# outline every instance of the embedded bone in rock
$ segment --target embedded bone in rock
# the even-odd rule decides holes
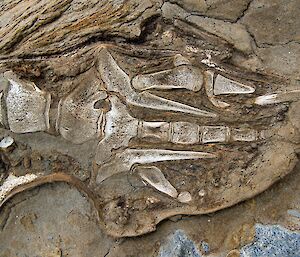
[[[1,205],[5,205],[9,199],[35,186],[62,181],[73,185],[92,202],[98,221],[95,226],[99,225],[104,232],[115,237],[125,237],[136,236],[154,231],[162,220],[178,215],[198,215],[212,213],[253,197],[269,188],[274,183],[292,171],[298,160],[300,136],[299,121],[299,108],[300,96],[297,81],[281,77],[263,69],[258,73],[236,65],[239,58],[252,58],[255,54],[251,37],[242,21],[234,23],[218,19],[218,15],[202,17],[177,1],[144,0],[77,1],[38,0],[22,1],[9,0],[0,5],[0,83],[1,159],[5,164],[0,179]]]
[[[160,191],[170,196],[175,198],[178,194],[177,191],[164,176],[162,172],[156,167],[152,166],[154,167],[139,167],[138,170],[139,175],[147,182],[155,188]]]
[[[41,91],[34,83],[30,82],[22,81],[17,78],[14,78],[14,74],[9,73],[5,75],[7,76],[9,82],[9,86],[6,94],[5,105],[7,112],[7,120],[9,128],[12,132],[17,133],[26,133],[31,132],[44,131],[49,128],[49,115],[50,99],[50,95],[46,92]]]

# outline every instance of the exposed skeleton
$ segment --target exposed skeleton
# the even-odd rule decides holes
[[[99,185],[108,178],[118,173],[134,170],[140,175],[142,179],[161,192],[182,202],[188,202],[192,199],[189,192],[179,192],[165,177],[160,169],[154,166],[147,166],[163,161],[216,158],[218,153],[208,152],[182,151],[155,149],[130,148],[129,143],[132,139],[153,140],[157,143],[167,143],[186,145],[221,143],[225,144],[237,141],[246,143],[264,139],[266,134],[251,127],[245,128],[232,127],[223,125],[205,126],[196,123],[179,121],[174,122],[158,121],[152,122],[137,119],[129,113],[126,106],[120,98],[124,99],[126,104],[162,111],[178,112],[188,115],[216,119],[219,114],[205,109],[201,109],[157,96],[147,91],[151,89],[160,90],[182,89],[197,92],[204,86],[208,98],[213,105],[221,109],[230,108],[229,104],[218,99],[219,95],[251,94],[256,91],[254,87],[240,83],[209,70],[202,71],[198,68],[191,65],[189,60],[180,55],[175,56],[173,69],[147,74],[141,74],[131,78],[121,69],[110,53],[108,49],[104,47],[99,51],[97,68],[103,84],[80,85],[70,94],[60,100],[55,123],[57,132],[65,139],[75,144],[80,144],[90,140],[98,140],[99,144],[95,156],[95,181],[91,182]],[[6,72],[5,76],[9,83],[2,85],[1,100],[1,123],[15,133],[22,133],[48,131],[50,127],[49,113],[51,106],[51,97],[50,93],[42,91],[34,83],[22,80],[11,72]],[[289,92],[282,92],[255,97],[248,101],[254,104],[261,105],[272,104],[300,99],[300,89]],[[104,103],[111,105],[109,111],[100,105]],[[9,194],[7,189],[1,193]]]

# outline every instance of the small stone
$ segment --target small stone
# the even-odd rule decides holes
[[[6,137],[4,137],[0,142],[0,148],[5,151],[9,150],[13,147],[14,141],[14,139],[12,137],[8,136]]]
[[[182,192],[178,195],[178,201],[184,203],[190,202],[192,199],[192,197],[190,193],[186,191]]]
[[[198,194],[199,194],[200,197],[204,197],[206,194],[205,190],[203,189],[201,189]]]

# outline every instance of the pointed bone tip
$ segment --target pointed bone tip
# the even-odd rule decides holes
[[[277,102],[276,99],[278,95],[279,94],[273,94],[269,95],[266,95],[257,97],[254,102],[255,104],[259,105],[263,105],[272,104]]]

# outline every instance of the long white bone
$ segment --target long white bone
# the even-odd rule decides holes
[[[120,68],[116,62],[107,49],[102,48],[99,53],[98,70],[100,74],[102,79],[107,86],[108,91],[115,92],[120,94],[125,97],[127,103],[137,106],[142,107],[164,111],[170,111],[186,113],[195,115],[203,117],[217,117],[217,114],[207,111],[203,110],[180,103],[156,96],[152,94],[147,92],[143,92],[139,93],[132,88],[129,76]]]
[[[138,90],[159,89],[185,89],[197,92],[201,89],[203,82],[203,74],[199,69],[189,65],[181,65],[181,66],[168,70],[147,74],[138,75],[132,79],[132,83],[133,87]]]
[[[197,159],[210,159],[215,158],[218,156],[211,153],[203,152],[183,151],[179,151],[156,149],[128,149],[116,154],[115,158],[111,161],[105,164],[100,166],[97,172],[96,182],[99,184],[106,179],[111,176],[122,172],[128,172],[134,164],[146,164],[159,162],[164,161],[184,160]]]

